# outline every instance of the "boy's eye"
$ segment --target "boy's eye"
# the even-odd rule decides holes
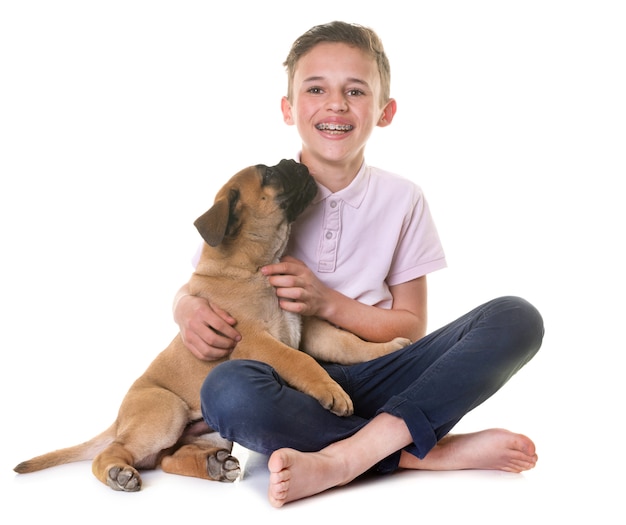
[[[348,89],[346,92],[346,95],[352,97],[362,96],[366,94],[363,90],[356,88],[352,89]],[[315,94],[316,95],[325,93],[324,89],[320,87],[309,87],[306,91],[311,94]]]

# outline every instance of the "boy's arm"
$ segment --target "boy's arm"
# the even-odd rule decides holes
[[[219,359],[230,354],[241,337],[234,327],[237,322],[228,313],[201,297],[190,295],[187,284],[185,284],[177,291],[173,304],[173,314],[174,320],[179,326],[182,339],[186,347],[199,359],[209,361]]]
[[[336,325],[355,334],[365,340],[375,342],[384,342],[389,341],[396,337],[404,337],[414,341],[421,339],[426,333],[427,317],[427,296],[426,275],[390,288],[393,298],[393,307],[389,309],[366,305],[332,290],[329,293],[328,306],[319,316]]]
[[[393,308],[386,309],[366,305],[348,297],[323,285],[304,263],[291,257],[286,257],[279,263],[265,267],[262,271],[269,276],[270,282],[275,288],[283,309],[305,315],[315,315],[351,332],[365,340],[376,342],[385,342],[400,336],[416,341],[426,334],[427,315],[427,292],[426,277],[424,276],[390,288],[393,298]]]

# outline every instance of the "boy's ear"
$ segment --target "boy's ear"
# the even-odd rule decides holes
[[[380,127],[384,127],[390,124],[393,119],[397,109],[397,104],[395,99],[390,99],[387,103],[384,108],[381,116],[377,124]]]
[[[283,119],[286,124],[291,125],[295,124],[293,119],[291,104],[285,95],[281,100],[281,110],[283,115]]]

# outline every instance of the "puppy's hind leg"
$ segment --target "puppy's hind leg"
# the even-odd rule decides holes
[[[132,492],[140,490],[142,483],[140,473],[133,467],[134,459],[131,453],[120,443],[116,442],[111,445],[95,458],[92,464],[92,471],[95,476],[114,490]]]
[[[231,455],[232,443],[230,448],[220,448],[210,441],[200,438],[193,443],[183,445],[171,455],[164,456],[160,465],[165,472],[181,475],[196,477],[203,479],[228,482],[234,482],[241,474],[241,468],[238,460]]]
[[[387,342],[377,343],[365,341],[353,334],[333,326],[327,322],[318,318],[309,316],[304,318],[301,345],[302,350],[319,360],[349,365],[368,361],[391,353],[407,346],[412,342],[408,339],[399,337]]]
[[[117,423],[117,435],[113,443],[96,456],[92,464],[92,471],[99,480],[115,490],[133,492],[141,489],[142,481],[138,469],[154,469],[162,451],[175,445],[188,422],[189,417],[187,405],[178,396],[167,390],[156,387],[146,387],[144,388],[132,388],[126,396],[119,411]]]

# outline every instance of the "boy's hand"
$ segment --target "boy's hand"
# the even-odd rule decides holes
[[[284,256],[279,263],[265,266],[261,270],[263,274],[269,277],[270,284],[275,287],[281,306],[284,310],[304,315],[313,315],[324,317],[324,310],[327,303],[328,289],[302,261],[289,256]]]
[[[239,333],[233,328],[236,324],[236,320],[223,310],[200,297],[189,295],[185,295],[178,300],[175,308],[174,319],[179,326],[182,339],[185,345],[194,356],[202,360],[211,361],[226,357],[232,352],[241,337]]]

